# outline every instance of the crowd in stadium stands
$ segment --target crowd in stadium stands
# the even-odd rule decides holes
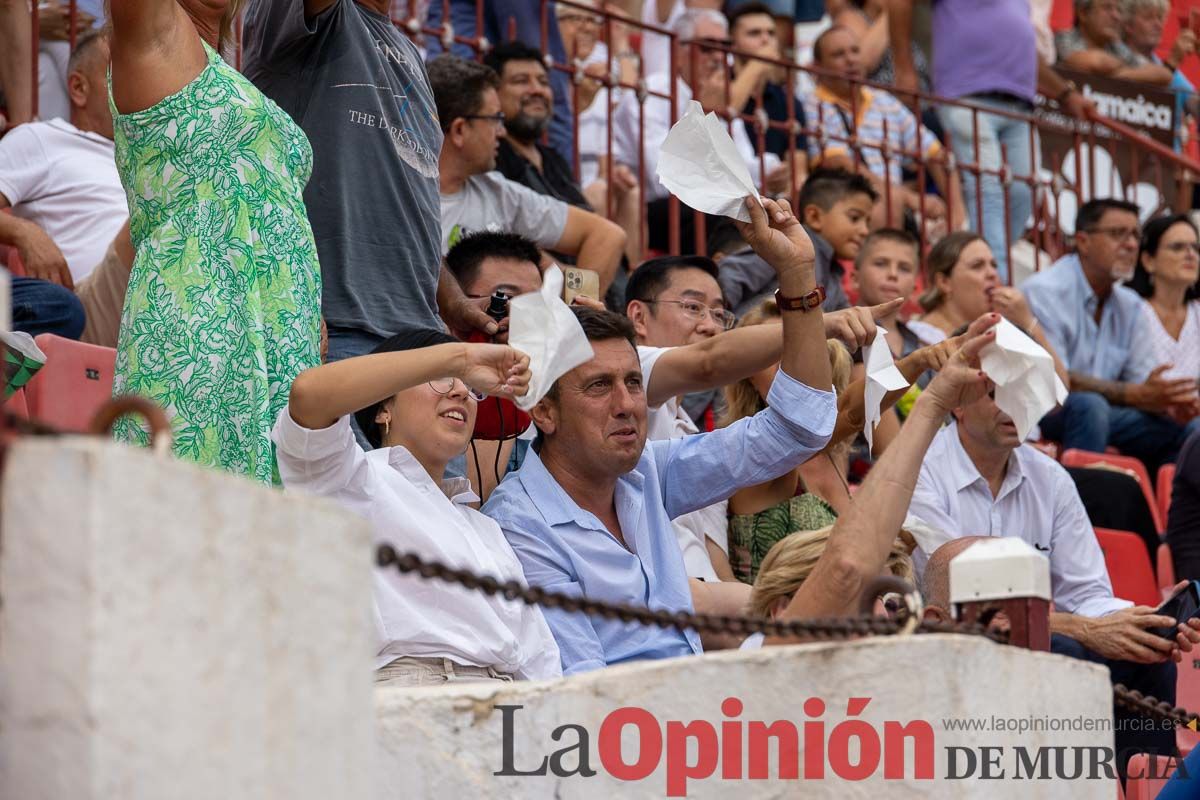
[[[111,0],[108,12],[80,1],[73,37],[61,4],[40,5],[39,120],[33,120],[29,16],[24,3],[0,0],[0,76],[9,128],[0,141],[0,243],[25,272],[11,282],[13,328],[116,349],[114,392],[143,394],[167,410],[178,458],[330,498],[371,522],[377,540],[446,563],[564,593],[661,609],[793,618],[855,614],[866,583],[887,573],[921,584],[933,617],[950,615],[947,563],[981,537],[1018,536],[1049,556],[1054,652],[1107,664],[1115,680],[1172,702],[1176,662],[1200,640],[1200,619],[1181,624],[1170,639],[1149,630],[1176,622],[1117,595],[1093,527],[1133,532],[1154,564],[1165,540],[1178,579],[1200,580],[1200,237],[1191,214],[1147,214],[1116,196],[1081,203],[1067,253],[1014,287],[1009,245],[1024,235],[1034,196],[1025,182],[1002,186],[1001,162],[1021,176],[1035,164],[1029,116],[1038,92],[1070,117],[1095,108],[1053,65],[1172,88],[1189,111],[1195,104],[1180,65],[1197,47],[1191,28],[1163,42],[1167,0],[1075,0],[1075,27],[1050,39],[1044,2],[943,0],[932,4],[932,54],[915,45],[910,0],[827,1],[827,27],[811,41],[811,76],[792,81],[793,3],[657,0],[557,6],[549,16],[545,54],[539,3],[523,0],[484,2],[485,52],[401,32],[388,0]],[[403,685],[547,678],[633,661],[782,643],[779,637],[702,636],[532,607],[380,570],[374,576],[377,681]],[[689,104],[738,115],[731,139],[764,199],[746,201],[747,223],[679,207],[678,252],[672,252],[671,197],[655,171],[671,123]],[[595,355],[560,377],[526,415],[510,403],[531,385],[529,357],[509,346],[508,299],[542,289],[544,272],[556,262],[596,273],[595,297],[575,297],[572,310]],[[979,362],[1003,318],[1047,351],[1070,394],[1023,442]],[[868,446],[865,347],[888,347],[907,385],[886,395]],[[1120,730],[1117,746],[1168,753],[1170,732]],[[1169,511],[1139,476],[1175,464]],[[1059,464],[1058,451],[1090,451],[1130,470]],[[456,32],[475,30],[475,2],[453,0],[448,7]],[[975,104],[912,106],[913,89]],[[124,442],[146,442],[148,432],[128,418],[114,432]],[[940,532],[941,548],[922,551],[913,526]],[[644,83],[649,95],[604,84],[609,74]],[[682,45],[672,60],[669,36],[636,28],[633,19],[671,31]],[[241,72],[226,59],[240,18]],[[443,3],[428,3],[430,27],[442,25]],[[576,81],[547,63],[577,65]]]

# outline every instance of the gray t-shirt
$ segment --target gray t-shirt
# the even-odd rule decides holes
[[[519,234],[531,240],[544,249],[552,249],[561,239],[566,226],[569,205],[555,198],[540,194],[525,186],[507,179],[500,173],[495,171],[471,176],[459,193],[441,195],[442,252],[444,253],[466,234],[479,231],[508,232]]]
[[[421,53],[385,17],[349,0],[341,0],[313,19],[305,20],[303,0],[251,0],[244,29],[244,72],[258,88],[288,112],[307,134],[314,152],[314,170],[304,196],[319,253],[323,282],[323,314],[329,324],[388,336],[407,324],[442,328],[437,312],[436,293],[441,260],[439,214],[438,159],[443,138]]]

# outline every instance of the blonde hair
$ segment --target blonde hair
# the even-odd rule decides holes
[[[720,420],[721,426],[727,426],[739,420],[753,415],[766,408],[766,403],[748,377],[725,387],[726,409]],[[826,344],[831,364],[833,388],[840,394],[844,392],[849,382],[853,363],[848,351],[840,341],[829,339]],[[782,318],[774,298],[766,300],[743,316],[736,327],[741,328],[764,324]]]
[[[761,562],[749,601],[749,614],[759,617],[770,617],[772,608],[781,600],[789,600],[812,572],[827,546],[833,525],[813,531],[801,531],[790,534],[774,544]],[[893,543],[886,562],[888,574],[913,582],[914,571],[910,555],[912,548],[901,535]]]

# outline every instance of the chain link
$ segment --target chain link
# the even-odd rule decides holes
[[[516,581],[500,581],[492,577],[426,560],[411,552],[400,554],[385,543],[376,549],[376,563],[382,568],[393,567],[402,574],[413,574],[526,604],[678,630],[692,629],[700,633],[761,634],[808,640],[842,640],[867,636],[898,635],[904,626],[904,618],[861,617],[800,620],[777,620],[739,616],[671,612],[604,602],[547,591],[539,587],[528,587]],[[1172,722],[1185,727],[1192,723],[1200,728],[1200,716],[1117,683],[1113,687],[1115,703],[1148,717]],[[926,621],[916,627],[917,633],[952,633],[982,636],[1003,644],[1008,644],[1008,636],[976,624]]]
[[[609,603],[547,591],[539,587],[528,587],[516,581],[500,581],[495,578],[425,560],[413,553],[398,554],[390,545],[378,546],[376,557],[379,567],[393,567],[403,574],[414,573],[426,579],[434,579],[533,605],[654,626],[682,630],[691,629],[701,633],[725,633],[745,636],[753,633],[816,640],[828,639],[839,640],[872,635],[897,635],[903,627],[905,620],[869,616],[802,620],[776,620],[743,616],[699,614],[682,611],[675,612]],[[1007,636],[990,631],[978,625],[953,622],[922,621],[916,629],[919,633],[961,633],[984,636],[1000,643],[1007,643]]]

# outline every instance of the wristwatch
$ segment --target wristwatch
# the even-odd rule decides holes
[[[817,286],[815,289],[799,297],[785,297],[778,288],[774,295],[778,308],[782,311],[798,310],[805,313],[813,309],[820,307],[826,298],[826,293],[823,286]]]

